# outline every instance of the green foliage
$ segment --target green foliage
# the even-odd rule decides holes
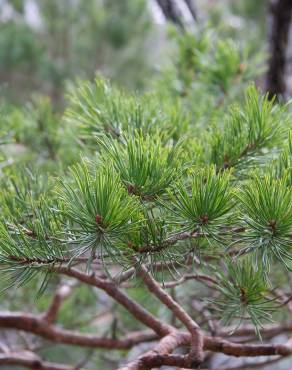
[[[54,112],[50,101],[48,98],[35,96],[30,105],[28,105],[24,118],[18,123],[20,127],[15,129],[16,135],[15,139],[27,145],[35,150],[42,150],[46,151],[46,156],[52,160],[56,159],[58,149],[60,145],[58,133],[59,119],[58,115]],[[31,130],[34,130],[33,134],[38,138],[33,138]],[[22,135],[17,136],[21,129]],[[38,139],[39,143],[36,142]]]
[[[275,180],[268,176],[261,178],[257,176],[242,188],[238,195],[242,204],[241,211],[242,213],[241,218],[243,223],[246,227],[246,231],[242,237],[247,246],[243,248],[242,252],[251,252],[255,260],[255,266],[262,264],[266,276],[268,276],[273,257],[278,260],[289,269],[291,269],[292,252],[291,247],[292,219],[292,188],[286,186],[286,180],[285,176],[281,179]]]
[[[124,239],[126,234],[132,231],[138,227],[138,219],[139,205],[134,198],[129,196],[126,191],[121,185],[119,177],[110,166],[106,168],[100,165],[91,173],[87,165],[83,163],[72,168],[73,183],[62,183],[60,191],[60,199],[62,203],[62,213],[70,223],[68,231],[68,236],[72,244],[76,245],[73,259],[90,250],[93,258],[97,249],[100,248],[98,252],[102,255],[104,247],[109,254],[114,254],[115,249],[118,249],[119,243]]]
[[[272,322],[272,313],[276,310],[276,306],[272,299],[267,297],[268,291],[268,286],[262,278],[262,269],[254,269],[251,260],[247,259],[239,263],[231,260],[226,263],[226,272],[218,271],[218,289],[220,293],[219,297],[211,303],[220,311],[222,321],[225,326],[235,321],[238,321],[237,327],[234,330],[245,320],[251,320],[255,327],[256,332],[260,334],[259,330],[264,322]]]
[[[220,41],[218,42],[217,49],[214,56],[214,64],[209,66],[209,76],[211,84],[218,85],[225,92],[229,89],[234,79],[242,73],[246,67],[241,61],[242,59],[237,50],[236,45],[230,40],[226,41],[228,42]]]
[[[69,327],[73,325],[83,326],[87,327],[90,321],[91,317],[96,314],[96,302],[98,295],[96,291],[91,287],[81,285],[74,288],[73,294],[64,302],[60,312],[60,321],[65,327]],[[46,303],[43,308],[47,307]],[[48,291],[48,293],[54,293],[52,292]],[[75,309],[71,310],[73,306]],[[87,314],[83,315],[85,311]],[[90,328],[87,329],[90,330]]]
[[[60,229],[60,221],[57,215],[49,208],[44,199],[34,203],[31,198],[27,203],[31,213],[25,223],[13,223],[8,220],[1,223],[0,236],[1,236],[0,249],[1,247],[0,262],[3,279],[11,282],[17,285],[22,285],[30,280],[41,271],[50,272],[50,267],[62,260],[65,252],[59,239],[55,237]],[[41,289],[45,286],[46,278],[41,287]]]
[[[28,25],[22,22],[16,24],[16,22],[11,21],[0,25],[0,66],[8,68],[10,72],[14,67],[24,68],[26,72],[32,72],[41,58],[44,51],[40,44],[34,43],[34,34]]]
[[[70,104],[66,114],[68,121],[77,124],[81,129],[84,139],[91,139],[105,131],[115,136],[119,136],[122,130],[135,125],[139,128],[152,118],[147,109],[146,114],[144,118],[144,110],[136,97],[125,93],[114,87],[107,81],[101,78],[96,78],[94,84],[80,82],[78,88],[73,90],[69,97]]]
[[[50,193],[52,186],[51,182],[46,174],[41,174],[34,169],[24,168],[20,166],[16,166],[13,171],[8,172],[9,176],[9,181],[5,182],[2,187],[1,199],[2,201],[1,206],[2,214],[5,218],[8,215],[13,218],[17,222],[23,222],[30,217],[30,213],[33,211],[30,206],[30,201],[37,202],[44,196],[53,197]]]
[[[125,0],[121,2],[111,1],[89,0],[85,2],[81,0],[73,1],[43,0],[34,2],[35,12],[32,23],[31,17],[27,17],[27,12],[23,1],[8,2],[14,9],[16,15],[6,20],[4,16],[0,19],[0,69],[2,81],[6,82],[5,93],[9,100],[15,102],[24,102],[32,91],[37,90],[50,95],[58,106],[62,106],[63,84],[68,79],[74,79],[78,76],[92,78],[97,70],[102,71],[110,77],[114,77],[120,84],[135,88],[144,86],[145,82],[142,76],[150,73],[151,67],[145,52],[145,45],[152,27],[150,17],[145,0]],[[6,6],[6,2],[1,2],[0,7],[1,16]]]
[[[211,238],[216,238],[216,232],[225,221],[232,206],[232,192],[229,183],[230,175],[228,172],[216,174],[215,168],[211,167],[204,169],[200,169],[193,174],[189,184],[178,183],[173,192],[169,194],[171,202],[164,202],[165,207],[169,208],[174,223],[182,226],[183,229],[191,231],[200,232]]]
[[[285,146],[278,159],[273,161],[272,165],[269,166],[269,171],[271,175],[271,177],[278,178],[278,179],[285,178],[287,186],[291,187],[292,185],[292,135],[290,131],[287,145]]]
[[[251,55],[247,46],[240,43],[236,43],[229,37],[222,38],[218,37],[218,31],[209,27],[196,29],[196,32],[175,35],[178,46],[178,55],[174,60],[175,68],[168,70],[162,85],[169,84],[169,91],[174,97],[178,94],[182,97],[200,99],[200,93],[198,93],[198,89],[206,90],[211,95],[208,99],[212,106],[216,107],[222,105],[222,100],[240,94],[238,88],[238,84],[243,84],[251,78],[261,72],[259,55]],[[205,104],[202,114],[208,114],[208,109],[211,105]],[[188,107],[193,110],[197,108]],[[187,104],[189,99],[185,99]]]
[[[65,120],[60,120],[53,111],[47,99],[39,99],[23,110],[12,110],[6,118],[16,142],[42,154],[42,161],[35,163],[41,173],[46,163],[51,162],[54,173],[61,181],[42,175],[36,176],[33,171],[20,172],[12,167],[5,170],[11,181],[3,183],[1,199],[2,220],[1,225],[0,259],[5,278],[16,284],[24,284],[39,273],[45,273],[44,288],[55,265],[86,262],[88,270],[92,268],[92,262],[101,259],[105,270],[112,276],[111,266],[114,262],[123,268],[146,261],[155,272],[154,262],[169,263],[170,275],[173,263],[183,264],[189,253],[200,254],[203,246],[204,256],[213,256],[209,267],[218,272],[220,299],[216,304],[221,310],[226,303],[230,308],[223,313],[224,324],[250,319],[258,332],[261,322],[270,319],[271,312],[269,300],[265,294],[271,283],[271,266],[278,262],[290,269],[291,251],[291,138],[284,140],[289,128],[287,106],[279,106],[262,94],[251,84],[245,92],[245,101],[228,109],[222,126],[218,116],[217,127],[212,124],[199,131],[184,107],[167,98],[159,104],[154,100],[157,93],[141,95],[127,93],[111,85],[109,81],[98,78],[94,83],[80,82],[78,87],[72,88]],[[89,158],[74,165],[69,176],[66,171],[66,163],[78,161],[79,150]],[[270,158],[274,159],[253,174],[250,169]],[[227,260],[227,273],[223,273],[217,259]],[[230,253],[234,256],[234,262],[228,262]],[[54,164],[57,157],[61,164]],[[25,127],[20,124],[24,117]]]
[[[74,130],[70,129],[63,124],[61,116],[54,108],[50,99],[44,96],[36,95],[22,108],[14,108],[13,106],[8,109],[3,118],[3,125],[6,129],[7,145],[2,147],[2,151],[4,155],[8,159],[13,155],[13,161],[23,163],[29,162],[33,166],[43,166],[53,171],[62,168],[66,167],[66,165],[74,163],[78,157],[75,146],[76,144],[76,136]]]
[[[69,83],[66,107],[64,116],[56,112],[48,98],[36,97],[21,108],[9,106],[0,120],[2,164],[0,180],[0,267],[4,277],[1,287],[11,284],[21,285],[31,280],[32,287],[41,272],[45,275],[44,288],[55,267],[78,264],[92,272],[97,265],[112,277],[127,267],[138,267],[143,262],[155,273],[156,261],[167,266],[167,272],[156,276],[178,278],[177,266],[184,272],[192,261],[197,262],[198,274],[205,269],[212,272],[217,281],[211,289],[206,285],[206,293],[213,296],[211,308],[217,307],[225,325],[238,325],[249,319],[259,332],[261,324],[274,318],[274,306],[270,299],[272,286],[286,284],[286,268],[291,269],[292,201],[291,136],[287,139],[291,117],[288,106],[271,101],[248,81],[258,72],[257,54],[251,52],[230,32],[223,28],[202,30],[177,36],[178,48],[172,66],[156,80],[150,93],[129,92],[99,76],[92,82],[82,80],[81,68],[75,65],[75,55],[80,56],[80,65],[85,66],[100,45],[100,39],[96,40],[96,47],[92,49],[94,39],[102,35],[113,48],[120,51],[135,39],[129,20],[138,17],[145,3],[126,1],[125,9],[118,1],[96,2],[75,2],[68,19],[62,2],[44,1],[40,6],[46,15],[43,25],[52,31],[52,48],[64,63],[53,71],[48,64],[47,76],[57,87],[67,77],[81,75],[77,83]],[[90,15],[90,28],[96,31],[74,43],[71,37],[87,32],[87,22],[79,14],[83,4]],[[181,293],[189,304],[193,294],[201,293],[195,284]],[[71,36],[67,32],[69,19],[77,22]],[[154,303],[147,301],[147,305],[157,316],[161,314]],[[135,287],[134,295],[143,301],[141,287]],[[66,325],[73,317],[65,312],[61,318]],[[82,306],[88,299],[79,291]],[[95,65],[84,69],[89,74],[96,69]],[[108,7],[114,11],[112,18],[104,9]],[[103,33],[110,23],[111,28],[106,38]],[[74,298],[67,306],[78,305]],[[60,14],[65,17],[64,23],[59,23]],[[130,319],[121,315],[127,326]],[[148,26],[141,14],[141,24]],[[72,47],[61,49],[68,42]],[[276,275],[273,269],[276,263],[278,268]],[[120,12],[129,9],[121,18]],[[131,319],[131,328],[137,325]],[[65,65],[66,73],[60,73]]]
[[[180,163],[179,159],[181,150],[179,143],[175,146],[171,145],[163,146],[159,136],[152,136],[146,135],[144,138],[141,133],[137,132],[120,143],[115,140],[105,138],[100,142],[108,157],[113,163],[129,193],[137,195],[147,199],[155,197],[164,192],[179,176],[181,172]]]
[[[65,119],[68,124],[77,128],[78,132],[82,139],[82,143],[78,144],[88,147],[96,148],[96,138],[104,134],[119,138],[125,132],[139,130],[144,133],[155,134],[160,133],[161,137],[165,140],[172,138],[177,141],[180,137],[188,128],[188,119],[184,113],[180,110],[179,104],[172,105],[164,104],[158,101],[159,97],[154,94],[147,94],[141,95],[127,92],[118,88],[107,80],[100,77],[96,77],[94,83],[81,81],[75,86],[70,86],[68,94],[68,100],[69,104],[65,114]]]
[[[1,199],[0,263],[3,274],[3,279],[7,284],[14,283],[18,285],[22,285],[30,280],[40,272],[49,272],[51,266],[62,259],[67,252],[67,247],[62,244],[60,237],[60,231],[62,227],[62,220],[59,213],[52,208],[54,197],[51,192],[52,186],[46,175],[34,173],[27,169],[16,168],[14,173],[10,173],[10,181],[5,184],[2,188]],[[44,288],[47,280],[45,277],[44,284],[40,289]]]
[[[244,106],[233,106],[223,128],[216,128],[210,137],[211,141],[211,161],[219,167],[223,169],[233,167],[241,169],[249,165],[254,163],[257,157],[267,157],[267,152],[264,151],[265,148],[270,148],[277,143],[280,139],[284,137],[285,127],[281,121],[284,117],[283,109],[274,105],[273,101],[269,101],[267,95],[261,96],[253,84],[247,90]]]
[[[196,74],[200,71],[201,65],[201,58],[208,50],[210,46],[210,40],[211,34],[206,32],[196,35],[191,33],[187,33],[183,35],[175,35],[177,40],[178,50],[178,54],[176,64],[176,71],[177,71],[179,80],[187,87],[189,87],[192,81],[194,74]]]

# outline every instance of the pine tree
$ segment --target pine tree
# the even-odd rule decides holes
[[[7,311],[0,312],[0,327],[33,334],[58,346],[71,345],[82,348],[69,355],[72,365],[57,364],[60,354],[42,352],[29,335],[25,348],[19,335],[17,348],[0,354],[0,365],[17,365],[34,369],[106,368],[111,362],[104,349],[113,351],[111,368],[130,369],[149,369],[164,366],[187,368],[211,368],[210,354],[218,352],[231,357],[268,356],[261,364],[279,361],[292,354],[291,339],[280,343],[274,342],[275,335],[291,333],[292,205],[292,152],[291,117],[289,106],[272,101],[249,81],[254,72],[242,60],[242,50],[227,39],[211,45],[208,33],[204,32],[199,40],[193,40],[189,34],[182,36],[176,68],[162,77],[153,92],[142,95],[120,90],[112,83],[100,77],[93,82],[80,81],[69,90],[67,109],[62,118],[51,110],[47,100],[39,99],[29,108],[5,111],[3,118],[2,154],[0,248],[1,285],[7,298]],[[15,145],[25,145],[25,152],[11,163],[12,139]],[[20,293],[28,307],[38,306],[30,311],[14,312]],[[133,357],[128,356],[128,351],[137,345],[149,343],[146,350]],[[108,310],[110,319],[103,313],[104,322],[94,321],[105,306]],[[99,291],[104,291],[115,304],[104,298]],[[181,89],[176,90],[173,82],[179,80]],[[192,50],[191,39],[200,45]]]

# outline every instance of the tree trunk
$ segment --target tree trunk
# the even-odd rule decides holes
[[[268,70],[266,78],[266,89],[271,99],[275,94],[277,97],[284,96],[286,90],[285,77],[286,52],[288,41],[289,30],[292,10],[292,0],[271,0],[269,12],[270,12],[269,29],[269,48],[270,56],[268,66]]]
[[[172,22],[176,25],[180,27],[182,29],[184,29],[184,25],[182,20],[182,16],[180,11],[177,7],[175,1],[171,0],[157,0],[157,2],[163,13],[166,19]]]

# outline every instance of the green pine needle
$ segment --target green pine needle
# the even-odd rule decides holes
[[[145,200],[150,200],[165,192],[167,188],[171,185],[178,179],[182,172],[183,167],[180,160],[181,152],[181,147],[179,144],[175,145],[163,145],[159,135],[152,136],[148,135],[144,136],[139,132],[135,132],[132,136],[126,137],[122,143],[106,137],[99,141],[103,148],[106,155],[105,161],[109,158],[113,163],[129,193],[141,197]]]
[[[225,267],[226,271],[220,270],[217,272],[219,297],[211,301],[213,307],[220,312],[221,320],[224,325],[236,324],[234,331],[246,320],[251,320],[255,328],[256,333],[260,336],[260,329],[263,323],[272,322],[272,313],[277,309],[272,299],[268,298],[268,288],[261,269],[255,270],[249,258],[241,261],[227,260]]]
[[[246,226],[246,230],[241,239],[247,246],[242,248],[241,252],[252,252],[256,265],[262,264],[266,275],[269,273],[272,260],[275,259],[282,263],[286,268],[291,269],[292,251],[291,237],[292,235],[292,188],[286,186],[286,178],[275,180],[269,174],[261,179],[258,175],[241,189],[237,196],[241,203],[241,217],[242,223]]]
[[[180,181],[173,190],[168,192],[171,202],[166,201],[162,203],[170,212],[170,216],[173,224],[179,225],[185,230],[201,232],[210,237],[216,238],[216,235],[219,230],[221,225],[225,223],[228,217],[233,204],[232,200],[233,194],[229,183],[230,179],[230,173],[226,172],[217,174],[214,167],[199,170],[194,174],[190,181],[189,188]]]
[[[109,253],[114,252],[116,245],[123,241],[126,235],[138,227],[139,219],[140,206],[135,198],[128,195],[122,184],[118,175],[111,167],[102,167],[89,169],[88,165],[83,162],[72,169],[73,183],[67,183],[63,182],[60,188],[59,193],[62,204],[62,212],[64,216],[70,223],[68,227],[68,243],[72,237],[72,242],[75,246],[74,258],[83,254],[89,250],[94,254],[97,249],[105,247]]]

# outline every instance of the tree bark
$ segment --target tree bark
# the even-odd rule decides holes
[[[170,21],[181,28],[183,30],[184,30],[184,26],[181,13],[177,7],[177,6],[174,0],[157,0],[157,2],[163,13],[166,19]]]
[[[286,55],[286,51],[288,42],[289,30],[291,20],[292,8],[292,0],[271,0],[269,12],[269,52],[270,54],[266,79],[266,89],[271,99],[276,95],[277,97],[284,96],[286,90],[285,77]]]

